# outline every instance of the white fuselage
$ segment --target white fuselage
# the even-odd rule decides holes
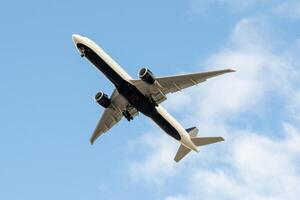
[[[133,79],[133,78],[121,68],[121,66],[112,59],[104,50],[91,40],[85,37],[79,35],[73,34],[72,37],[75,44],[78,49],[83,56],[85,54],[84,50],[80,49],[78,45],[79,44],[85,45],[95,53],[110,67],[112,72],[115,73],[124,80],[130,84]],[[156,112],[160,114],[162,118],[175,129],[179,133],[180,137],[180,143],[187,147],[188,148],[195,151],[198,151],[195,145],[191,140],[190,136],[187,132],[176,119],[172,116],[160,105],[156,106],[155,107]],[[114,82],[113,78],[107,74],[104,74],[113,82]],[[161,125],[156,122],[158,121],[151,119],[162,128],[162,125]]]

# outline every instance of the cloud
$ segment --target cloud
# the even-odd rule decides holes
[[[230,11],[235,13],[239,13],[246,10],[254,8],[258,5],[260,5],[267,8],[277,2],[277,0],[190,0],[191,3],[189,12],[193,14],[206,14],[206,12],[209,8],[214,7],[224,7]]]
[[[191,0],[190,5],[189,14],[200,14],[204,16],[210,14],[209,10],[213,8],[218,7],[222,8],[222,9],[230,12],[236,14],[246,13],[251,10],[252,15],[262,14],[264,15],[271,16],[269,15],[279,16],[283,18],[296,20],[300,18],[300,3],[296,0],[287,0],[283,1],[277,0]]]
[[[241,114],[261,115],[266,109],[266,103],[270,102],[270,96],[275,93],[278,95],[273,98],[283,99],[290,101],[291,97],[287,92],[293,90],[292,85],[295,72],[295,66],[290,65],[289,60],[281,55],[277,55],[264,35],[266,33],[261,33],[261,22],[257,19],[243,19],[234,28],[232,35],[228,44],[217,53],[211,56],[205,61],[204,65],[208,66],[207,71],[222,66],[231,66],[238,71],[233,74],[226,75],[209,80],[198,88],[194,88],[194,99],[200,99],[197,105],[198,114],[196,118],[198,120],[200,127],[207,126],[206,132],[217,131],[214,127],[218,124],[225,125],[227,120],[233,119],[237,117]]]
[[[300,91],[294,91],[293,95],[292,93],[291,101],[288,106],[289,113],[292,115],[295,120],[295,121],[299,123],[300,121],[300,103],[299,105],[300,99]]]
[[[152,133],[146,134],[133,143],[140,148],[146,145],[148,152],[145,156],[145,160],[143,162],[137,161],[131,163],[130,168],[130,176],[132,180],[137,181],[141,180],[147,183],[158,185],[161,186],[165,179],[173,175],[177,165],[173,162],[169,162],[173,159],[173,154],[176,149],[175,143],[172,144],[169,137],[160,133]]]
[[[144,146],[148,154],[140,160],[135,161],[131,166],[130,172],[135,181],[145,182],[163,186],[166,181],[183,174],[185,187],[174,193],[165,195],[165,199],[170,200],[206,199],[297,199],[300,194],[300,171],[299,167],[300,159],[300,132],[295,122],[300,119],[299,106],[300,92],[295,74],[299,74],[295,61],[294,52],[286,52],[278,54],[272,41],[276,39],[270,37],[268,28],[264,25],[269,23],[261,18],[249,18],[238,21],[227,44],[217,53],[210,56],[204,63],[209,70],[222,66],[234,66],[237,71],[235,74],[226,75],[209,80],[198,87],[188,91],[184,101],[174,101],[170,107],[171,109],[185,105],[185,101],[195,102],[193,116],[185,116],[181,121],[198,124],[201,135],[221,135],[226,137],[225,143],[203,148],[199,154],[193,153],[187,157],[177,166],[172,160],[176,150],[176,145],[171,144],[169,137],[162,139],[157,135],[146,134],[139,142],[139,146]],[[288,123],[279,116],[267,112],[266,108],[272,107],[272,101],[284,103],[278,108],[283,113],[289,114]],[[260,119],[266,120],[265,127],[270,130],[266,132],[264,128],[257,126],[257,122],[251,123]],[[277,120],[279,124],[274,128],[273,120]]]
[[[276,141],[264,136],[252,133],[236,137],[229,148],[227,153],[232,154],[223,161],[230,168],[220,168],[214,171],[208,167],[193,171],[195,175],[191,175],[188,184],[188,189],[185,193],[178,195],[179,199],[209,199],[293,199],[297,199],[300,194],[298,187],[300,183],[300,179],[299,168],[296,167],[300,160],[299,153],[300,148],[298,144],[296,148],[291,148],[290,142],[297,141],[300,139],[300,134],[298,130],[294,137],[289,137],[291,129],[295,129],[290,125],[285,125],[288,126],[285,133],[284,138]],[[171,195],[165,199],[177,199],[177,195]]]
[[[284,2],[278,5],[274,8],[274,13],[286,18],[295,19],[300,19],[300,2],[296,1],[284,1]]]
[[[192,100],[188,94],[183,92],[179,92],[181,93],[171,94],[170,95],[169,94],[167,104],[165,101],[164,105],[166,106],[166,109],[171,110],[174,112],[181,112],[187,111],[187,109],[192,102]],[[179,105],[181,106],[178,106]]]

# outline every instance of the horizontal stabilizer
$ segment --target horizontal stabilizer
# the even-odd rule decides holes
[[[177,162],[178,162],[184,157],[192,150],[188,148],[183,145],[180,145],[180,146],[175,156],[174,160]],[[191,137],[196,137],[198,133],[198,128],[196,127],[192,127],[185,130],[187,131],[187,132],[190,136]]]
[[[191,138],[192,142],[197,146],[202,146],[218,142],[224,141],[225,140],[221,137],[194,137],[196,138]]]
[[[187,132],[190,136],[192,142],[197,146],[202,146],[210,144],[220,142],[225,140],[221,137],[196,137],[198,132],[198,128],[197,127],[193,127],[191,128],[186,129]],[[184,157],[192,150],[183,145],[180,145],[180,146],[175,156],[174,160],[177,162],[178,162]]]
[[[180,145],[180,146],[175,156],[174,160],[177,162],[178,162],[192,150],[188,148],[183,145]]]

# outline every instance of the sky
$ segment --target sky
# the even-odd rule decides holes
[[[20,200],[53,199],[95,200],[102,199],[158,199],[169,200],[242,199],[297,200],[300,194],[300,84],[299,80],[300,36],[300,2],[296,0],[246,0],[128,1],[77,1],[45,1],[29,0],[25,1],[3,1],[0,8],[1,37],[0,60],[0,122],[0,199]],[[157,76],[162,76],[227,68],[234,68],[237,72],[217,77],[180,93],[170,95],[163,105],[186,128],[197,126],[201,136],[224,136],[224,142],[202,148],[199,153],[191,153],[179,163],[172,161],[179,144],[142,115],[130,122],[122,121],[107,133],[99,138],[92,147],[89,143],[89,138],[103,110],[92,98],[100,90],[110,95],[114,87],[99,71],[79,55],[70,36],[75,33],[85,35],[100,45],[134,78],[138,78],[137,73],[140,68],[146,66]]]

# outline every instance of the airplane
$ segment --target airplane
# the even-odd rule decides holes
[[[167,99],[167,94],[176,92],[203,82],[210,78],[230,72],[235,72],[231,69],[226,69],[222,70],[163,77],[155,77],[151,71],[147,68],[141,68],[138,73],[139,79],[134,79],[122,69],[120,65],[115,61],[99,46],[94,42],[88,38],[77,34],[73,34],[72,39],[81,56],[86,58],[110,80],[114,84],[115,88],[110,97],[102,91],[98,92],[95,96],[95,101],[105,109],[90,139],[91,145],[101,135],[109,130],[123,118],[123,117],[130,121],[140,113],[143,114],[151,119],[170,136],[180,142],[179,148],[174,158],[177,163],[192,150],[198,152],[198,147],[222,141],[225,140],[221,137],[197,137],[198,128],[194,127],[186,129],[171,115],[162,107],[161,103]]]

